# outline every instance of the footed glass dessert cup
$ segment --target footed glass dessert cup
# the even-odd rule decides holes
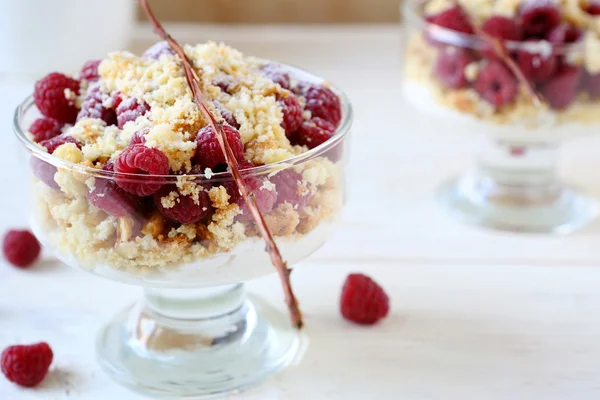
[[[71,147],[67,145],[51,154],[30,140],[29,127],[40,114],[30,96],[16,110],[14,125],[16,134],[28,151],[32,178],[33,213],[31,219],[33,230],[40,241],[66,264],[108,279],[142,287],[145,294],[140,301],[119,313],[98,333],[97,354],[102,368],[116,381],[137,392],[156,397],[206,398],[252,386],[299,359],[305,346],[301,335],[293,326],[283,304],[276,308],[245,292],[243,282],[275,272],[254,221],[241,201],[236,204],[230,197],[240,195],[229,172],[163,176],[115,173],[108,168],[98,169],[68,161]],[[271,191],[269,212],[262,212],[285,260],[291,267],[323,246],[334,229],[346,197],[346,145],[352,121],[352,108],[342,91],[332,88],[339,95],[342,105],[342,120],[334,135],[323,144],[284,161],[241,170],[245,180],[253,191]],[[175,223],[160,215],[156,208],[169,208],[169,200],[177,203],[194,196],[213,210],[210,216],[191,224]],[[149,196],[134,201],[120,188],[129,183],[160,187],[161,197]],[[318,78],[295,68],[285,67],[292,76],[303,81],[322,82]]]
[[[504,2],[507,9],[497,9],[502,2],[485,7],[476,2],[455,2],[411,0],[404,3],[403,64],[403,93],[407,101],[450,131],[479,133],[482,144],[473,169],[441,186],[438,192],[438,200],[451,214],[468,222],[499,230],[539,233],[567,233],[584,226],[597,216],[597,203],[577,189],[561,182],[557,175],[559,148],[563,140],[600,131],[600,20],[589,10],[533,1]],[[493,48],[493,40],[501,42],[506,51],[504,59]],[[544,102],[535,103],[536,95]]]

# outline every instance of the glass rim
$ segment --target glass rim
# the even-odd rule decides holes
[[[116,177],[133,179],[142,177],[146,180],[154,178],[161,179],[175,179],[183,177],[187,177],[210,181],[233,180],[232,174],[228,171],[212,173],[208,175],[204,173],[199,174],[163,175],[123,173],[116,173],[74,163],[61,159],[47,152],[39,145],[27,137],[27,129],[22,126],[23,118],[35,105],[33,94],[29,95],[16,107],[13,117],[13,131],[22,145],[36,157],[56,167],[71,170],[81,174],[97,177],[112,179]],[[342,108],[342,119],[333,136],[325,142],[301,154],[273,163],[245,169],[241,171],[243,176],[258,175],[267,175],[291,167],[300,165],[324,154],[342,141],[350,130],[353,120],[353,109],[348,96],[334,85],[327,85],[339,96]],[[318,79],[323,83],[323,80],[299,68],[281,64],[290,70],[294,70]]]
[[[484,49],[488,43],[478,35],[459,32],[445,28],[427,21],[420,10],[420,6],[424,4],[427,0],[406,0],[401,6],[402,16],[408,23],[432,34],[434,38],[442,43],[453,45],[459,47],[466,47],[474,49]],[[552,43],[546,39],[533,39],[529,41],[502,40],[508,50],[523,50],[530,53],[542,53],[545,51],[537,51],[540,47],[537,43],[542,42],[544,47],[551,49],[550,54],[560,55],[571,52],[584,50],[584,43],[581,39],[573,43],[559,44]]]

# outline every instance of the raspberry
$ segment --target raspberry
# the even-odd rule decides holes
[[[43,341],[39,343],[30,345],[17,345],[6,348],[2,353],[0,357],[0,365],[3,373],[9,381],[23,387],[32,387],[36,386],[43,381],[48,371],[53,359],[53,353],[49,345]]]
[[[76,119],[78,111],[73,99],[67,99],[65,91],[70,89],[76,96],[79,92],[79,82],[60,73],[55,72],[48,75],[35,83],[34,98],[36,106],[44,116],[52,118],[64,123],[74,123]]]
[[[230,176],[229,180],[220,183],[216,185],[225,187],[230,197],[229,202],[232,204],[237,202],[241,198],[241,194],[239,191],[237,184],[231,175]],[[244,160],[238,164],[238,168],[242,176],[248,175],[248,172],[242,172],[256,166],[250,161]],[[251,177],[247,179],[252,179]]]
[[[53,189],[58,189],[60,188],[54,179],[57,169],[51,164],[45,161],[34,156],[32,156],[30,160],[30,166],[34,175],[40,180]]]
[[[583,78],[583,82],[582,87],[586,89],[593,98],[600,97],[600,74],[593,75],[586,72]]]
[[[302,179],[302,175],[296,172],[293,169],[289,168],[279,172],[270,179],[275,184],[277,192],[277,204],[287,202],[294,206],[294,209],[301,209],[307,206],[311,199],[310,191],[299,186]]]
[[[484,22],[481,29],[490,36],[498,38],[504,41],[520,41],[522,37],[522,31],[520,26],[513,19],[501,16],[492,16]],[[493,59],[497,58],[496,52],[491,48],[486,45],[485,46],[482,52],[485,57]]]
[[[98,68],[102,60],[88,60],[83,66],[80,72],[80,79],[85,80],[89,82],[94,82],[100,79],[100,74],[99,76]]]
[[[555,27],[560,24],[561,18],[561,11],[558,5],[552,0],[527,0],[522,6],[519,13],[521,17],[523,31],[526,38],[543,38]]]
[[[203,190],[199,192],[198,203],[190,196],[181,194],[175,185],[166,185],[154,195],[154,199],[157,209],[167,218],[179,223],[184,224],[195,223],[209,217],[212,211],[212,203],[207,192]],[[169,208],[165,208],[162,201],[163,198],[169,198],[172,192],[178,193],[174,200],[174,205]]]
[[[264,76],[270,79],[275,83],[280,85],[284,89],[290,90],[291,86],[291,81],[290,77],[288,73],[284,72],[280,65],[272,63],[263,65],[260,70]]]
[[[517,83],[508,69],[500,61],[490,61],[480,72],[474,83],[474,88],[484,100],[496,107],[499,107],[511,101],[516,96],[518,89]]]
[[[329,121],[336,127],[339,125],[341,118],[341,105],[340,100],[335,93],[325,86],[305,83],[298,84],[298,89],[301,95],[305,97],[306,101],[305,109],[311,112],[312,118],[317,117]]]
[[[281,107],[283,115],[283,119],[281,125],[285,129],[286,136],[291,137],[299,128],[303,121],[303,111],[301,106],[298,100],[291,92],[287,98],[279,98],[278,102]]]
[[[472,26],[467,15],[464,11],[460,6],[456,6],[431,17],[431,23],[442,27],[451,30],[467,34],[472,34],[474,31]]]
[[[60,135],[64,124],[54,119],[50,118],[40,118],[33,122],[28,131],[32,134],[34,142],[39,142],[50,139],[59,135]]]
[[[237,121],[230,110],[225,107],[222,103],[217,100],[212,101],[214,102],[215,107],[219,112],[220,113],[222,118],[230,125],[236,129],[239,129],[240,127],[239,123]]]
[[[270,187],[268,179],[255,176],[246,176],[244,178],[246,185],[253,194],[257,205],[260,211],[264,214],[269,213],[273,208],[277,200],[277,192]],[[243,197],[240,195],[237,201],[238,205],[242,211],[242,213],[236,217],[241,220],[252,220],[253,216]]]
[[[177,55],[170,46],[167,41],[159,41],[153,45],[144,52],[142,56],[143,58],[147,58],[155,60],[159,60],[162,55],[167,55],[172,56]]]
[[[536,82],[543,82],[550,78],[556,70],[558,62],[556,55],[543,55],[539,53],[530,52],[523,49],[517,51],[516,60],[519,67],[527,79]],[[534,44],[537,42],[528,42]]]
[[[169,161],[166,155],[156,148],[149,148],[143,145],[133,145],[125,149],[119,156],[114,163],[114,170],[116,174],[116,181],[119,186],[127,192],[142,197],[151,195],[158,191],[164,184],[165,178],[161,176],[169,174]],[[152,176],[124,176],[119,174],[159,175],[162,177]]]
[[[293,138],[294,144],[304,145],[311,149],[316,147],[325,142],[332,137],[335,131],[335,126],[329,122],[323,119],[317,117],[302,123],[297,133]]]
[[[595,16],[599,16],[600,14],[600,1],[592,1],[591,3],[590,1],[585,9],[585,11],[591,15]]]
[[[49,154],[51,154],[60,146],[67,143],[73,143],[77,145],[77,147],[81,148],[81,143],[75,139],[71,136],[64,134],[42,141],[39,144],[43,146],[47,149]]]
[[[94,206],[112,216],[119,217],[134,215],[140,206],[140,199],[120,188],[114,180],[107,178],[95,178],[95,185],[94,189],[87,193],[87,200]],[[113,165],[108,163],[102,168],[105,170],[112,170]]]
[[[139,144],[145,144],[146,140],[146,136],[149,132],[149,128],[143,128],[143,129],[136,131],[132,136],[130,140],[130,144],[129,145],[131,146]]]
[[[109,99],[110,96],[101,92],[98,85],[95,85],[90,88],[82,105],[82,107],[77,117],[77,121],[84,118],[94,118],[103,120],[108,125],[117,125],[117,115],[113,108],[108,108],[103,105],[104,101]]]
[[[144,115],[150,111],[150,106],[146,104],[146,103],[135,98],[131,98],[124,100],[122,100],[116,109],[117,120],[119,129],[123,129],[125,124],[130,121],[135,121],[139,117]]]
[[[225,164],[226,160],[217,139],[216,133],[210,125],[208,125],[199,130],[196,138],[197,146],[194,161],[203,168],[214,168],[221,164]],[[225,124],[222,130],[228,143],[231,148],[236,159],[239,162],[244,160],[244,147],[239,132],[234,128]]]
[[[123,99],[121,95],[120,91],[115,91],[111,94],[112,102],[112,108],[116,110],[119,106],[122,103]]]
[[[350,274],[346,279],[342,291],[340,302],[340,308],[342,316],[350,321],[363,325],[372,325],[388,315],[389,309],[389,299],[383,288],[369,277],[363,274]]]
[[[582,73],[582,68],[565,64],[564,64],[552,78],[539,87],[539,91],[548,102],[553,109],[557,109],[559,110],[567,108],[575,98],[581,81]]]
[[[3,251],[6,258],[10,263],[18,267],[25,268],[36,262],[41,250],[40,244],[34,235],[30,231],[24,230],[11,230],[4,236],[3,247]]]
[[[212,84],[220,88],[223,93],[231,94],[239,84],[237,80],[227,75],[223,74],[218,76],[214,78]]]
[[[548,33],[547,38],[549,42],[555,45],[559,45],[573,43],[577,42],[581,38],[583,34],[582,30],[574,26],[566,24],[560,24],[553,29]]]
[[[469,51],[465,49],[452,47],[441,48],[438,56],[434,69],[436,75],[443,85],[449,88],[457,89],[466,87],[469,83],[464,72],[466,66],[474,60]]]

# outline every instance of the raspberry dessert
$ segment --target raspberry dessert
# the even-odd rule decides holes
[[[203,269],[199,261],[221,256],[227,259],[238,251],[266,258],[257,226],[234,181],[214,130],[194,102],[180,59],[165,43],[160,42],[140,56],[125,52],[116,52],[103,59],[87,61],[76,76],[53,72],[35,85],[34,102],[42,116],[29,129],[29,138],[36,151],[30,163],[35,178],[36,234],[65,258],[88,268],[114,269],[118,273],[141,276],[185,270]],[[210,43],[185,46],[184,51],[196,69],[202,92],[210,106],[210,111],[222,125],[224,136],[270,230],[282,246],[315,238],[336,219],[343,201],[343,183],[341,165],[341,142],[328,147],[329,140],[338,134],[345,114],[339,94],[326,83],[288,67],[248,57],[227,45]]]
[[[422,2],[412,1],[408,18],[421,19],[421,26],[409,34],[405,60],[405,90],[407,98],[430,110],[438,108],[502,125],[521,121],[529,116],[548,112],[555,117],[556,126],[573,123],[585,125],[600,122],[598,91],[596,82],[600,80],[600,17],[597,12],[597,2],[582,0],[482,0],[429,0]],[[540,94],[544,102],[542,109],[532,101],[529,87]],[[493,40],[497,40],[505,49],[504,59],[494,48]],[[526,81],[507,65],[507,58],[519,69]]]

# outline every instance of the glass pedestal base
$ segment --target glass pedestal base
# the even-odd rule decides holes
[[[598,209],[595,200],[587,197],[576,189],[569,187],[556,187],[550,194],[545,190],[538,191],[535,187],[521,187],[505,188],[501,191],[489,191],[485,182],[475,181],[468,178],[458,178],[446,182],[438,191],[438,199],[442,206],[454,216],[468,223],[498,230],[527,233],[551,233],[564,234],[572,232],[588,224],[598,215]]]
[[[300,334],[291,326],[287,314],[277,311],[258,299],[249,300],[244,294],[242,284],[225,288],[190,290],[147,290],[146,301],[128,308],[115,317],[100,333],[97,343],[97,350],[101,366],[115,381],[141,394],[161,398],[205,399],[246,388],[259,383],[284,367],[299,360],[305,344]]]

